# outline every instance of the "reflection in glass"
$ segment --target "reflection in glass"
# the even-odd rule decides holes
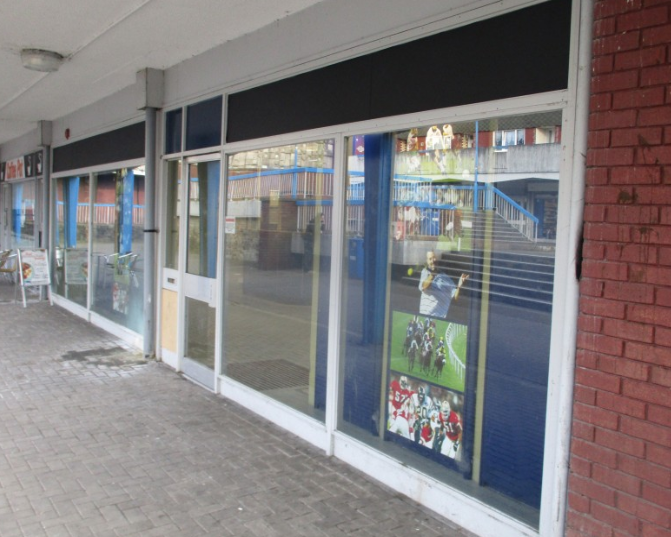
[[[188,208],[187,273],[212,278],[216,278],[216,266],[218,241],[218,206],[220,175],[220,161],[189,164],[189,203]]]
[[[34,180],[26,182],[11,184],[11,204],[12,202],[10,229],[11,229],[10,243],[12,248],[34,248],[36,245],[35,237],[36,231],[36,184]]]
[[[95,271],[92,282],[91,310],[137,333],[143,333],[144,308],[143,303],[143,274],[144,176],[144,168],[126,168],[117,170],[95,174],[95,190],[92,239],[92,261]]]
[[[226,288],[224,354],[223,372],[227,376],[322,421],[325,402],[328,311],[332,217],[333,140],[315,142],[237,153],[228,158],[228,188],[227,193],[225,251],[226,260],[225,281]]]
[[[186,326],[186,331],[185,356],[200,363],[210,369],[214,369],[214,360],[215,352],[214,347],[216,322],[216,309],[212,307],[207,303],[187,297],[185,298]]]
[[[341,430],[532,525],[538,524],[542,475],[560,154],[560,136],[561,112],[437,125],[422,125],[400,132],[355,136],[348,139],[346,230],[342,342],[341,412],[338,425]]]
[[[53,288],[56,293],[82,306],[87,308],[87,285],[90,269],[88,237],[89,233],[89,208],[90,196],[88,175],[60,178],[56,180],[55,207],[54,250],[55,264]]]
[[[168,169],[166,187],[167,194],[165,236],[164,234],[165,246],[165,267],[177,270],[179,257],[179,243],[181,202],[180,198],[181,194],[181,176],[182,170],[181,161],[177,160],[168,162]]]

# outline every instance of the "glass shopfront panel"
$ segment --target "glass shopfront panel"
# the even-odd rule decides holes
[[[324,140],[315,142],[236,153],[228,157],[225,235],[225,281],[223,374],[293,408],[323,421],[326,395],[326,372],[332,217],[333,157],[334,141]]]
[[[187,251],[186,272],[193,275],[211,278],[216,278],[216,270],[218,239],[218,210],[220,179],[220,161],[212,161],[189,164],[189,200],[187,220],[188,224],[187,237]]]
[[[117,170],[94,174],[95,194],[93,209],[92,244],[92,261],[95,271],[92,282],[91,310],[137,333],[142,334],[144,313],[143,300],[143,269],[144,255],[143,236],[144,214],[144,168],[124,168]]]
[[[37,233],[36,220],[37,205],[36,190],[36,182],[33,180],[11,184],[11,191],[10,243],[11,248],[33,248],[37,245],[36,238]]]
[[[53,287],[54,292],[83,307],[87,307],[87,287],[90,270],[89,245],[90,199],[89,178],[87,174],[82,176],[64,177],[55,180],[54,239],[53,237],[55,264]]]
[[[186,296],[185,301],[185,356],[213,371],[214,370],[215,348],[216,309],[212,307],[206,302]]]
[[[171,269],[177,270],[179,261],[179,244],[181,205],[181,184],[182,164],[181,160],[177,160],[168,162],[167,179],[166,230],[164,235],[165,247],[165,267]]]
[[[343,303],[340,430],[531,525],[538,525],[544,444],[560,152],[559,143],[536,143],[536,132],[561,129],[561,112],[435,125],[419,125],[406,131],[355,136],[348,138],[346,231]],[[516,143],[502,148],[496,132],[516,132]]]

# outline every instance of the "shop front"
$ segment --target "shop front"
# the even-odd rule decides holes
[[[105,161],[105,144],[94,153],[87,155],[93,165],[77,168],[77,159],[83,150],[99,147],[101,140],[94,137],[54,150],[54,172],[52,176],[52,243],[53,247],[52,290],[57,302],[72,311],[108,329],[141,349],[144,326],[144,249],[145,175],[143,158],[111,163],[96,163],[95,160]],[[137,154],[139,144],[128,144],[127,129],[116,135],[124,140],[119,152],[130,155]],[[143,124],[130,128],[141,141]],[[107,138],[116,136],[108,133]]]
[[[407,488],[426,486],[435,493],[428,503],[446,501],[451,488],[533,529],[539,526],[542,495],[556,244],[539,236],[539,219],[501,190],[537,181],[539,173],[554,189],[561,180],[559,144],[530,144],[507,155],[509,171],[500,169],[492,136],[496,126],[530,129],[561,128],[563,110],[531,105],[524,113],[481,115],[476,119],[436,115],[432,124],[389,120],[389,131],[334,133],[328,137],[227,153],[223,270],[220,393],[240,401],[328,450],[366,471],[380,463],[387,475],[405,475]],[[533,153],[556,155],[544,160]]]
[[[557,233],[570,219],[574,178],[569,170],[574,157],[575,91],[569,80],[571,9],[565,2],[548,2],[278,80],[167,110],[163,116],[164,131],[160,204],[162,216],[159,356],[196,383],[233,400],[480,535],[552,535],[565,499],[562,441],[568,408],[556,379],[571,374],[571,364],[562,361],[562,297],[574,291],[565,277],[568,236]],[[482,55],[484,42],[500,44],[501,55],[517,50],[507,31],[513,26],[525,28],[524,39],[539,43],[521,71]],[[436,82],[409,87],[397,67],[413,64],[413,79]],[[454,56],[441,53],[456,41],[481,44]]]
[[[2,208],[2,232],[0,236],[0,250],[35,248],[41,246],[42,218],[42,201],[41,196],[43,180],[42,152],[35,152],[2,163],[2,177],[0,197]]]

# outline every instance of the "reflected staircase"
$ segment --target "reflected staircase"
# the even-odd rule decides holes
[[[554,242],[532,242],[493,211],[488,214],[483,211],[472,214],[472,251],[450,252],[438,252],[438,266],[456,281],[463,272],[470,275],[464,287],[472,293],[480,293],[483,288],[489,287],[489,299],[513,305],[538,310],[551,311],[554,274]]]

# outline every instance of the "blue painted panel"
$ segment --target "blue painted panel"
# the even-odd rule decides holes
[[[122,188],[121,213],[120,240],[119,249],[120,254],[126,254],[132,251],[133,206],[134,182],[134,172],[129,169],[122,179],[123,183]]]
[[[350,274],[348,283],[347,316],[347,332],[344,383],[343,417],[345,421],[376,434],[380,417],[380,382],[383,364],[382,356],[386,302],[388,242],[388,227],[391,205],[392,140],[390,135],[365,135],[365,163],[364,202],[365,223],[363,244],[354,246],[361,257],[362,267],[356,266],[355,275]],[[361,269],[363,278],[359,280],[356,276]]]
[[[491,295],[487,344],[487,361],[483,436],[482,485],[490,487],[536,508],[540,508],[545,427],[551,318],[550,307],[531,307],[523,302]],[[502,262],[501,258],[494,257],[491,273],[500,277],[504,272],[513,273],[516,269]],[[520,288],[519,294],[529,292]]]
[[[23,184],[17,184],[13,186],[13,206],[12,210],[13,214],[12,222],[12,229],[16,243],[21,240],[21,222],[22,212],[23,190]]]
[[[65,244],[66,248],[77,248],[77,212],[79,195],[80,177],[72,177],[64,179],[64,187],[65,209],[64,222]]]
[[[216,273],[218,230],[218,210],[220,179],[220,161],[207,162],[207,225],[207,276],[212,278],[216,277]]]

